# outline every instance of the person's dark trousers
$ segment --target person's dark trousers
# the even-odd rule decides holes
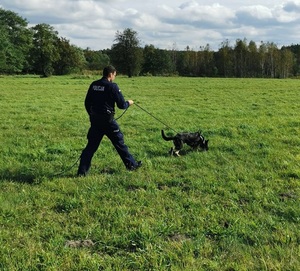
[[[106,135],[110,139],[112,143],[122,160],[126,168],[129,169],[136,166],[138,164],[133,157],[129,152],[128,147],[125,145],[123,135],[119,128],[118,123],[114,120],[110,121],[104,120],[100,117],[95,116],[90,118],[91,124],[89,131],[87,136],[88,142],[85,148],[82,152],[79,166],[78,171],[78,175],[86,175],[91,165],[91,161],[95,152],[96,152],[99,146],[104,135]]]

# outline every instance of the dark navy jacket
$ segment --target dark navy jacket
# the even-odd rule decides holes
[[[101,79],[93,82],[92,83],[89,88],[85,100],[85,108],[89,115],[94,114],[114,114],[115,110],[115,104],[117,104],[117,107],[121,109],[127,109],[129,106],[129,102],[125,100],[117,84],[109,81],[106,77],[102,77]]]

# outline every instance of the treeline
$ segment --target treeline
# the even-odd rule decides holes
[[[98,50],[83,49],[73,45],[65,37],[59,37],[58,32],[50,25],[42,23],[29,28],[27,20],[15,13],[0,8],[0,74],[16,74],[25,73],[38,74],[42,76],[59,75],[81,72],[85,70],[101,70],[106,64],[112,64],[116,66],[118,71],[129,76],[146,75],[169,75],[192,76],[223,77],[248,77],[271,78],[281,78],[294,77],[300,75],[300,45],[294,45],[278,48],[276,44],[271,42],[262,42],[258,45],[253,41],[249,42],[245,39],[237,39],[233,45],[227,40],[222,43],[217,51],[213,51],[209,45],[199,47],[196,51],[188,46],[183,50],[177,50],[175,44],[173,49],[166,50],[157,48],[153,45],[140,46],[141,42],[138,37],[138,33],[128,28],[121,32],[117,31],[114,42],[110,49]]]

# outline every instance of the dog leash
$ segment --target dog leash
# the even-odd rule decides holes
[[[127,111],[129,107],[127,107],[123,112],[121,115],[114,119],[116,120],[120,119],[126,112]]]
[[[136,103],[133,104],[135,105],[145,112],[153,118],[159,122],[164,125],[168,128],[175,132],[176,134],[177,132],[175,130],[159,119],[152,114],[150,112],[143,108],[139,105]]]
[[[58,173],[50,175],[53,177],[56,177],[60,176],[65,173],[69,171],[76,165],[79,160],[80,160],[81,156],[79,156],[76,161],[76,162],[73,163],[73,164],[62,171]]]
[[[175,132],[176,134],[177,132],[177,131],[170,127],[170,126],[163,122],[148,111],[140,106],[139,104],[135,103],[133,104],[135,105],[145,112],[153,118],[159,122],[164,125],[168,128]],[[123,111],[123,113],[118,117],[114,119],[117,120],[119,119],[125,114],[129,107],[128,108]]]

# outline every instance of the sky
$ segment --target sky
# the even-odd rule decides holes
[[[258,46],[262,42],[274,42],[279,48],[285,45],[300,44],[300,0],[204,0],[149,0],[38,0],[0,0],[0,7],[6,10],[11,10],[27,20],[30,27],[41,23],[45,23],[53,26],[60,36],[68,39],[70,43],[84,49],[100,50],[110,48],[115,41],[117,31],[122,32],[127,28],[136,31],[142,47],[152,44],[157,48],[183,50],[187,48],[198,50],[208,44],[212,50],[218,50],[223,42],[228,41],[232,47],[238,39],[257,42]]]

